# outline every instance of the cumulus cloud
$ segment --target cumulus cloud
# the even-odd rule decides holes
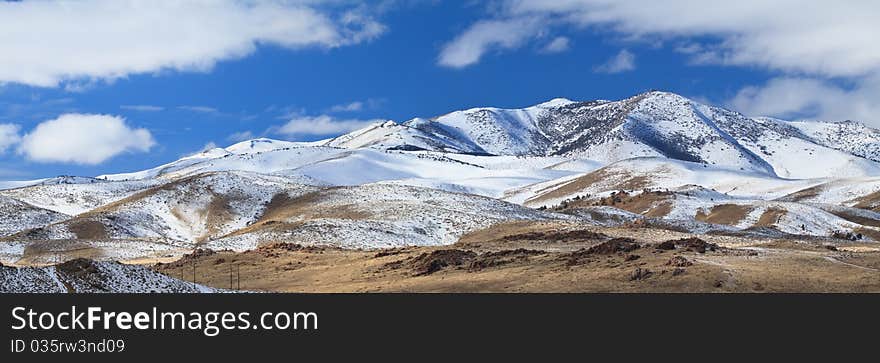
[[[455,68],[463,68],[478,63],[485,53],[494,50],[506,50],[518,48],[537,35],[542,23],[539,19],[529,18],[513,18],[513,19],[481,21],[471,26],[463,33],[443,47],[438,60],[439,65]]]
[[[20,127],[14,124],[0,124],[0,154],[4,153],[7,149],[16,144],[20,141],[19,131]]]
[[[129,127],[123,118],[118,116],[94,114],[64,114],[57,118],[40,123],[30,132],[23,136],[17,151],[31,160],[39,162],[52,162],[94,165],[99,164],[117,155],[128,152],[147,152],[156,144],[151,134],[147,129]]]
[[[7,82],[46,87],[53,87],[66,83],[75,88],[95,80],[112,80],[132,74],[150,73],[168,70],[181,71],[208,71],[219,61],[244,57],[255,51],[259,45],[273,45],[291,49],[314,47],[332,48],[364,42],[376,38],[385,31],[385,26],[374,20],[359,7],[340,13],[338,4],[331,9],[316,1],[262,0],[196,0],[188,1],[166,0],[141,1],[137,0],[59,0],[47,1],[0,2],[0,55],[0,83]]]
[[[617,1],[613,0],[571,0],[565,1],[512,0],[503,2],[501,17],[541,17],[580,26],[592,26],[631,36],[659,36],[671,38],[711,36],[718,41],[705,41],[702,56],[726,64],[762,65],[769,68],[834,76],[852,76],[874,71],[880,66],[880,48],[873,46],[874,36],[880,29],[880,3],[854,0],[805,5],[802,1],[792,0],[771,1],[751,0],[713,4],[709,6],[694,6],[694,1],[686,0],[653,1],[649,0]]]
[[[490,33],[507,40],[504,44],[509,48],[521,45],[523,40],[549,31],[553,26],[562,25],[599,28],[630,36],[657,36],[673,38],[711,37],[717,41],[705,41],[696,55],[705,60],[713,59],[724,64],[759,65],[774,69],[812,73],[830,76],[853,76],[873,72],[880,67],[880,48],[873,46],[875,34],[880,33],[880,3],[854,0],[803,6],[802,1],[790,0],[773,1],[747,0],[696,7],[691,0],[672,0],[659,2],[651,0],[618,1],[614,0],[577,0],[557,1],[527,0],[507,0],[490,16],[494,19],[476,22],[446,48],[486,49],[495,38],[487,36],[468,36],[472,34]],[[480,60],[472,55],[482,53],[473,51],[471,56],[461,58],[470,62],[457,62],[466,66]],[[500,35],[501,30],[514,30],[512,34]],[[525,23],[531,26],[511,28]]]
[[[542,51],[546,53],[558,53],[563,52],[568,50],[570,46],[570,39],[564,36],[560,36],[555,38],[550,42],[543,47]]]
[[[636,70],[635,59],[635,55],[627,50],[624,49],[604,63],[594,68],[595,72],[602,73],[613,74]]]
[[[276,132],[288,136],[311,135],[338,135],[360,129],[375,123],[385,121],[380,119],[369,120],[347,119],[337,119],[328,115],[320,115],[318,116],[301,116],[295,117],[285,124],[277,128]]]
[[[844,87],[825,80],[800,77],[779,77],[759,86],[750,86],[741,90],[728,102],[729,106],[748,115],[757,116],[772,116],[787,119],[795,119],[808,118],[824,120],[856,120],[865,122],[880,128],[880,79],[874,77],[861,81],[854,87]]]
[[[691,64],[705,64],[760,67],[782,74],[765,84],[746,88],[728,103],[749,113],[820,118],[866,120],[880,126],[875,104],[880,76],[880,47],[875,46],[876,36],[880,31],[880,2],[852,0],[806,4],[800,0],[714,2],[709,6],[696,6],[693,0],[628,0],[569,0],[555,1],[533,0],[502,0],[489,7],[487,18],[476,22],[448,44],[444,50],[462,48],[474,50],[456,64],[460,67],[477,63],[486,50],[493,48],[491,37],[466,37],[489,23],[512,24],[528,22],[532,26],[520,28],[506,44],[506,49],[514,49],[544,35],[562,30],[571,31],[598,30],[623,39],[669,40],[678,45],[675,49],[689,58]],[[840,86],[841,80],[850,86]]]

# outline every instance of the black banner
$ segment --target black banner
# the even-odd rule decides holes
[[[742,356],[757,349],[842,348],[845,352],[872,347],[880,321],[880,298],[872,295],[607,295],[380,294],[282,295],[278,294],[221,295],[2,295],[3,357],[24,359],[84,356],[110,361],[128,357],[167,359],[190,357],[233,359],[252,359],[273,355],[330,359],[355,356],[407,356],[415,360],[427,357],[459,357],[469,351],[497,357],[515,357],[525,353],[552,356],[603,351],[625,356],[668,350],[671,346],[691,352],[702,348]],[[66,326],[72,318],[67,313],[82,314],[81,324],[85,327],[90,306],[96,316],[106,313],[132,315],[132,319],[121,319],[128,330],[122,330],[112,318],[106,331],[102,320],[92,329],[40,329],[39,324],[49,324],[49,319]],[[202,317],[202,326],[192,329],[156,329],[152,320],[163,312]],[[204,322],[213,319],[218,327],[221,318],[204,318],[213,312],[234,314],[228,322],[237,328],[206,331]],[[275,319],[281,313],[299,317],[297,330],[287,318]],[[135,328],[133,320],[136,314],[141,313],[143,330]],[[29,320],[28,311],[37,326],[15,329]],[[256,325],[243,329],[242,313]],[[265,327],[258,320],[269,312]]]

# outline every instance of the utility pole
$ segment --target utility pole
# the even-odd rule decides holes
[[[196,262],[194,258],[193,260],[193,279],[192,277],[193,284],[193,288],[196,288]]]

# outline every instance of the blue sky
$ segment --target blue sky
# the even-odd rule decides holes
[[[32,179],[60,175],[92,175],[147,169],[212,145],[226,146],[244,138],[265,137],[292,140],[313,140],[328,137],[379,119],[404,120],[478,106],[525,107],[557,97],[579,100],[624,98],[649,89],[663,89],[748,113],[795,118],[855,118],[872,124],[880,82],[875,82],[880,57],[872,41],[855,36],[868,50],[854,50],[859,43],[804,46],[794,48],[788,43],[805,35],[795,16],[835,31],[835,16],[856,24],[853,34],[877,32],[875,19],[853,20],[849,13],[827,15],[822,9],[794,10],[797,14],[755,19],[753,10],[723,9],[724,13],[695,9],[684,1],[667,2],[678,23],[655,20],[648,1],[640,8],[600,1],[496,1],[486,2],[432,1],[218,1],[187,6],[161,1],[149,3],[155,18],[136,1],[85,0],[72,6],[82,8],[74,12],[53,1],[0,2],[0,34],[0,53],[9,58],[0,62],[0,180]],[[224,29],[214,29],[215,23],[193,24],[194,17],[222,19]],[[38,36],[46,40],[44,46],[10,40]],[[867,12],[859,4],[849,9],[855,14]],[[851,60],[837,65],[835,58],[849,56]],[[706,17],[732,20],[706,22]],[[113,144],[104,151],[96,144]],[[160,21],[168,30],[155,30]]]

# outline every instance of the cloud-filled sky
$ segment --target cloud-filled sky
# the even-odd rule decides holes
[[[796,119],[856,119],[880,128],[880,48],[874,39],[880,31],[880,2],[853,0],[822,2],[741,0],[737,1],[496,0],[487,2],[427,0],[191,0],[25,0],[0,3],[0,179],[30,179],[64,174],[87,175],[138,170],[167,162],[205,146],[224,145],[256,137],[314,141],[388,119],[403,121],[476,106],[524,107],[558,97],[580,100],[622,98],[651,89],[667,90],[750,114]]]

